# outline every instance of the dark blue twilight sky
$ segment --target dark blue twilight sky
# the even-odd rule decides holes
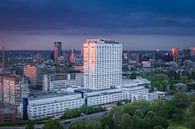
[[[195,47],[195,0],[0,0],[0,45],[5,45],[7,49],[51,49],[51,42],[58,40],[63,42],[63,49],[80,48],[85,38],[96,38],[100,37],[114,39],[123,43],[125,49],[148,49],[154,49],[158,48],[163,49],[169,49],[173,47],[184,48]]]

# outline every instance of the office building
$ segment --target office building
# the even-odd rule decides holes
[[[165,62],[169,62],[173,61],[173,57],[172,54],[171,54],[167,52],[164,54],[163,61]]]
[[[83,50],[84,70],[84,87],[91,89],[97,90],[108,89],[112,87],[118,87],[122,85],[122,46],[123,45],[118,42],[112,40],[98,39],[87,39],[83,46]]]
[[[52,60],[57,63],[58,61],[58,57],[62,56],[62,42],[54,42],[53,45],[51,56]]]
[[[69,61],[72,65],[73,64],[75,63],[75,51],[76,50],[72,49],[69,56]]]
[[[43,93],[36,95],[36,97],[29,98],[26,103],[21,103],[17,110],[19,110],[21,114],[19,115],[24,116],[28,116],[28,119],[31,120],[41,119],[48,118],[61,117],[59,116],[63,115],[66,110],[74,109],[79,108],[83,105],[85,104],[85,102],[82,98],[81,94],[73,93],[63,93],[65,94],[59,93],[58,93],[47,92]]]
[[[189,60],[190,60],[190,49],[183,49],[182,52],[182,61]]]
[[[65,73],[56,73],[54,74],[47,74],[43,76],[43,90],[46,91],[58,90],[65,89],[70,86],[74,86],[79,87],[83,86],[83,73],[73,73],[69,74]]]
[[[84,71],[83,65],[74,65],[74,71],[76,72],[83,73]]]
[[[23,69],[24,73],[22,74],[30,80],[30,87],[33,89],[40,89],[38,90],[42,89],[43,77],[43,76],[46,71],[45,72],[45,67],[43,66],[35,66],[35,65],[33,66],[29,65],[25,65]]]
[[[195,56],[195,48],[191,48],[190,51],[191,55],[190,53],[191,56]]]
[[[163,57],[160,49],[156,49],[155,54],[155,60],[161,60],[162,58]]]
[[[172,48],[172,52],[173,60],[174,62],[178,63],[178,55],[179,51],[178,48]]]
[[[0,123],[7,122],[16,122],[17,113],[16,108],[15,106],[7,104],[0,104]]]
[[[145,68],[150,68],[151,66],[151,62],[149,61],[142,61],[142,67]]]
[[[133,80],[125,79],[124,78],[123,83],[121,88],[113,88],[101,90],[94,90],[83,88],[79,88],[69,87],[71,88],[66,90],[58,93],[56,92],[43,92],[36,94],[32,97],[30,97],[27,101],[23,101],[18,108],[19,111],[21,116],[28,116],[28,119],[32,120],[39,119],[47,118],[60,117],[66,110],[79,108],[84,105],[91,106],[97,106],[111,104],[115,104],[118,102],[124,101],[128,101],[132,102],[138,100],[152,100],[156,99],[156,94],[150,94],[148,89],[145,87],[149,87],[152,83],[146,79],[139,78]],[[148,97],[152,95],[152,97]]]
[[[129,57],[129,51],[128,50],[124,50],[123,53],[123,58],[122,56],[123,62],[124,63],[128,63],[129,59],[128,61]]]
[[[5,69],[5,47],[3,45],[2,50],[2,71],[6,70]]]
[[[149,89],[145,88],[148,87],[150,87],[151,83],[151,82],[146,79],[138,78],[136,79],[131,80],[129,79],[123,79],[123,85],[122,89],[124,93],[125,91],[126,97],[126,99],[130,101],[131,102],[138,100],[149,100],[148,95],[149,97]]]
[[[1,103],[9,104],[14,105],[19,105],[19,104],[22,100],[23,97],[28,97],[29,91],[28,86],[28,82],[26,81],[23,80],[25,79],[20,80],[18,76],[14,75],[0,75],[0,99]]]
[[[81,93],[83,97],[84,99],[85,97],[85,104],[89,106],[93,106],[102,105],[108,104],[115,103],[126,100],[127,99],[125,94],[121,89],[117,88],[112,88],[114,89],[98,90],[93,91],[95,90],[85,89],[76,89],[75,92],[77,93]]]

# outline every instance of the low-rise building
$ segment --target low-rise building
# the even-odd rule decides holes
[[[123,85],[122,90],[126,93],[127,97],[127,100],[130,100],[131,102],[136,100],[140,100],[142,99],[146,100],[150,99],[148,97],[149,93],[149,89],[145,87],[149,87],[151,84],[151,82],[146,79],[138,78],[136,79],[131,80],[129,79],[123,79]]]
[[[3,122],[8,122],[12,121],[12,122],[16,121],[17,114],[16,109],[16,107],[12,105],[4,104],[0,104],[0,123]]]
[[[120,89],[115,88],[113,89],[102,90],[94,91],[96,90],[81,89],[75,90],[75,92],[80,93],[82,94],[83,98],[85,98],[86,105],[89,106],[103,105],[106,104],[119,102],[125,100],[126,100],[126,96],[124,92]]]
[[[187,85],[182,83],[179,83],[175,84],[175,86],[176,90],[181,91],[187,91]]]
[[[69,86],[76,86],[80,87],[83,86],[83,73],[74,73],[70,74],[64,73],[56,73],[54,74],[50,74],[44,75],[43,80],[43,90],[46,91],[50,91],[64,89],[68,87]]]
[[[42,92],[38,95],[33,95],[35,96],[30,98],[26,101],[23,101],[23,105],[22,103],[19,108],[19,112],[23,112],[24,113],[20,115],[22,116],[28,116],[28,119],[32,120],[39,119],[57,117],[61,116],[66,110],[79,108],[83,105],[92,106],[96,106],[100,105],[102,106],[110,104],[115,104],[118,102],[124,101],[128,101],[132,102],[132,101],[144,99],[145,100],[150,100],[149,93],[148,89],[145,87],[149,87],[150,83],[151,82],[145,79],[137,79],[133,80],[127,79],[123,81],[123,85],[120,87],[116,88],[112,88],[101,90],[95,90],[82,88],[74,87],[68,87],[63,90],[62,89],[60,93],[54,92]]]
[[[22,112],[21,116],[28,116],[28,119],[31,120],[40,119],[57,117],[63,115],[66,110],[79,108],[83,105],[85,104],[85,100],[82,98],[81,94],[75,93],[49,93],[45,92],[47,93],[43,93],[28,99],[27,102],[24,103],[19,106],[19,110]]]

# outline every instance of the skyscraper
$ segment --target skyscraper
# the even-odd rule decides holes
[[[190,60],[190,49],[183,49],[182,52],[182,61],[189,60]]]
[[[162,58],[161,50],[160,49],[156,49],[155,54],[155,60],[161,60]]]
[[[178,48],[172,48],[172,52],[173,60],[174,62],[178,63],[178,52],[179,52]]]
[[[25,94],[23,89],[26,88],[28,90],[26,87],[28,86],[27,82],[21,82],[21,81],[18,76],[14,75],[9,75],[3,74],[1,75],[0,76],[0,103],[5,103],[15,105],[19,105],[19,102],[20,104],[22,97],[29,91],[25,91],[27,92]]]
[[[69,62],[72,64],[76,63],[75,62],[75,56],[74,49],[72,49],[69,56]]]
[[[107,89],[114,87],[116,87],[121,86],[122,80],[122,44],[113,40],[97,39],[87,39],[83,46],[83,50],[84,70],[84,86],[87,88],[96,90]]]
[[[62,56],[62,42],[54,42],[53,44],[52,53],[51,57],[54,62],[57,62],[58,58],[58,57]]]
[[[190,49],[191,53],[190,55],[193,56],[195,56],[195,48],[192,48]]]
[[[5,47],[3,45],[2,50],[2,67],[4,71],[5,69]]]

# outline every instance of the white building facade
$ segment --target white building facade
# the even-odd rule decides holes
[[[83,46],[83,50],[84,70],[84,87],[85,87],[89,89],[97,90],[108,89],[112,87],[117,87],[121,86],[122,82],[122,44],[113,40],[95,39],[87,39]]]
[[[23,112],[21,115],[23,115],[24,112],[22,111],[24,110],[23,107],[27,106],[27,112],[29,121],[30,120],[42,119],[47,118],[59,117],[63,115],[66,110],[74,109],[79,108],[83,105],[85,104],[85,100],[82,98],[81,94],[72,94],[68,95],[65,95],[51,96],[40,98],[29,99],[28,101],[28,105],[25,105],[21,104],[18,110],[21,112]]]
[[[74,73],[70,74],[64,73],[57,73],[53,74],[47,74],[43,76],[43,91],[51,91],[56,90],[65,89],[70,86],[79,87],[83,86],[83,73]]]

